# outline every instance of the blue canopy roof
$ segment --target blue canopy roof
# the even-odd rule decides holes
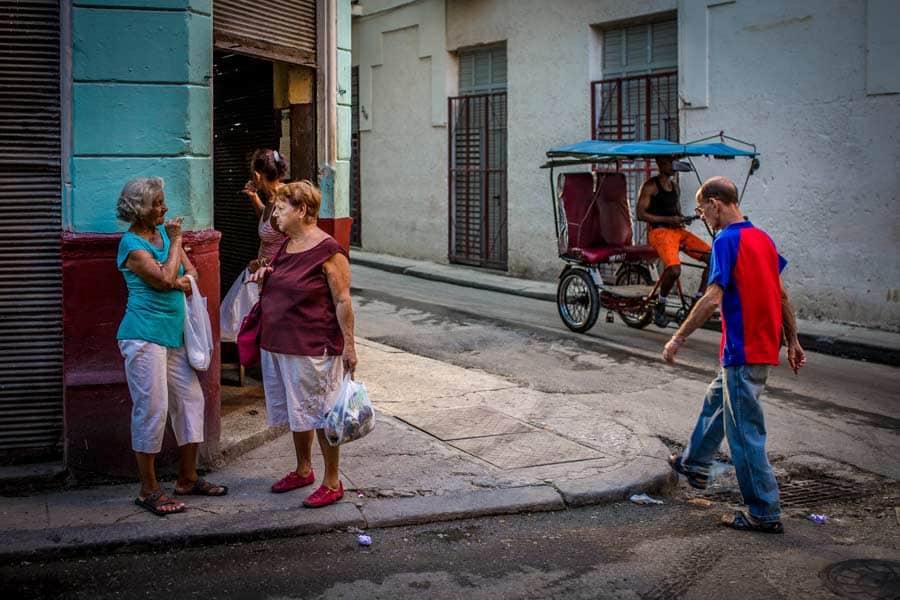
[[[674,157],[689,156],[711,156],[717,158],[752,157],[757,155],[755,151],[739,149],[720,142],[679,144],[666,140],[655,140],[640,142],[617,142],[594,140],[589,140],[574,144],[550,149],[547,153],[548,158],[589,158],[603,160],[622,158],[649,158],[657,156],[670,156]]]

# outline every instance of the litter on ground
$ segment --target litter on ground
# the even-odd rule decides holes
[[[636,504],[643,505],[661,505],[665,503],[661,500],[655,499],[646,494],[636,494],[629,497],[630,501]]]

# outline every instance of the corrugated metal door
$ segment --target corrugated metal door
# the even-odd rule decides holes
[[[459,66],[461,96],[449,99],[449,168],[450,240],[449,259],[454,262],[501,269],[507,269],[507,129],[506,64],[505,46],[460,53]]]
[[[316,62],[316,0],[213,0],[214,43],[216,48],[276,60],[313,66]]]
[[[271,63],[245,56],[214,52],[214,227],[222,233],[220,245],[220,260],[221,292],[223,296],[250,260],[256,257],[259,244],[256,215],[248,198],[240,192],[250,176],[250,157],[257,148],[279,148],[279,118],[273,107],[273,71]]]
[[[63,425],[62,330],[60,109],[60,3],[56,0],[32,0],[25,2],[2,0],[0,4],[0,450],[4,455],[57,452],[61,446]]]

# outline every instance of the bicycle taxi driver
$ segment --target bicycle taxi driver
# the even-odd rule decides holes
[[[647,180],[640,189],[637,206],[637,218],[649,224],[648,242],[657,252],[664,265],[657,301],[654,311],[654,323],[659,327],[664,328],[670,323],[666,311],[668,295],[681,273],[680,251],[684,252],[693,258],[702,261],[707,265],[703,273],[697,296],[702,296],[705,291],[707,281],[710,246],[686,228],[681,212],[679,185],[674,177],[673,158],[669,156],[656,156],[655,160],[659,174]]]

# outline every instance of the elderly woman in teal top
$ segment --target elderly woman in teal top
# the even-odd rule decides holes
[[[180,465],[174,493],[217,496],[227,494],[227,487],[212,484],[199,478],[196,469],[199,443],[203,441],[204,397],[196,374],[189,364],[183,343],[185,307],[184,294],[191,289],[188,274],[196,278],[197,273],[181,246],[182,237],[181,218],[165,221],[166,206],[162,178],[143,177],[130,180],[123,188],[117,203],[117,217],[131,225],[119,243],[117,264],[124,277],[128,292],[126,311],[117,333],[118,344],[125,362],[125,370],[133,405],[131,422],[132,444],[136,457],[141,485],[136,504],[159,516],[183,511],[185,505],[162,491],[155,474],[155,456],[161,449],[167,417],[171,416],[171,425],[180,449]]]

